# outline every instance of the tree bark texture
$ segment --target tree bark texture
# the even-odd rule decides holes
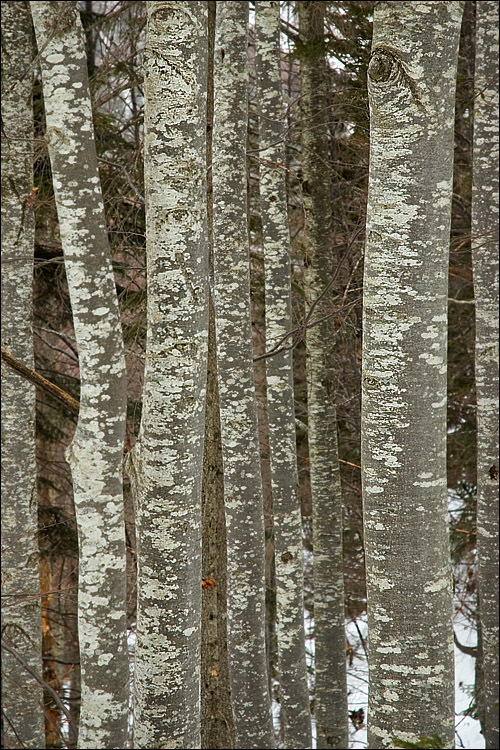
[[[302,527],[298,488],[294,403],[292,354],[290,350],[277,353],[266,360],[268,420],[274,527],[275,561],[277,592],[278,667],[279,671],[281,716],[285,748],[309,748],[312,742],[305,650],[302,548]],[[284,141],[285,125],[281,75],[280,28],[280,3],[276,0],[272,2],[257,2],[255,19],[257,95],[259,122],[260,193],[265,262],[266,344],[269,350],[292,328],[291,297],[290,238],[288,223]]]
[[[146,242],[148,274],[147,346],[140,433],[127,466],[135,496],[138,574],[137,637],[135,671],[135,747],[200,748],[200,660],[202,575],[201,503],[208,325],[208,247],[205,191],[206,145],[207,2],[148,2],[145,60],[145,132]]]
[[[79,748],[124,748],[127,744],[129,679],[125,607],[125,540],[123,514],[122,463],[126,410],[125,364],[119,312],[107,235],[94,138],[84,39],[76,2],[60,2],[32,2],[31,6],[42,72],[49,154],[74,325],[79,354],[80,380],[80,409],[76,432],[66,454],[72,471],[79,541],[79,574],[78,619],[82,677],[82,691]]]
[[[223,469],[218,385],[215,322],[215,312],[211,293],[209,307],[208,356],[202,499],[202,578],[204,582],[202,597],[201,686],[201,748],[223,748],[234,747],[234,722],[230,694],[227,636],[227,566]],[[213,91],[213,71],[216,13],[216,3],[208,3],[207,125],[207,211],[209,242],[213,248],[213,217],[211,165],[212,161]],[[213,278],[213,251],[209,255],[209,274]]]
[[[499,383],[498,360],[498,312],[499,290],[498,237],[498,127],[499,105],[498,33],[499,11],[497,2],[481,2],[476,4],[476,44],[473,155],[472,239],[473,272],[476,308],[476,341],[475,362],[478,432],[477,486],[478,504],[477,508],[479,609],[483,642],[483,685],[479,685],[478,700],[483,710],[484,724],[483,729],[487,748],[499,747],[499,727],[498,650],[499,646],[498,601],[498,479],[499,465],[498,442],[498,393]]]
[[[213,218],[216,326],[227,542],[228,636],[231,687],[237,748],[274,748],[274,738],[268,687],[265,642],[265,569],[263,500],[254,385],[250,303],[246,162],[248,67],[247,56],[248,3],[217,2],[214,68],[214,117],[212,169],[213,179]]]
[[[302,2],[298,4],[301,95],[302,188],[305,213],[305,232],[306,252],[304,274],[306,307],[316,306],[313,320],[317,323],[306,332],[306,353],[309,457],[313,514],[315,673],[315,712],[318,748],[343,748],[348,746],[348,726],[342,537],[342,498],[338,457],[337,423],[335,401],[336,380],[332,322],[333,294],[328,285],[332,280],[334,269],[331,229],[331,202],[326,85],[326,63],[324,43],[324,4],[320,2]]]
[[[368,743],[371,748],[400,747],[399,741],[416,742],[422,736],[439,735],[447,747],[454,747],[454,709],[452,591],[448,534],[446,463],[447,284],[453,162],[454,102],[459,34],[463,2],[379,2],[375,8],[372,54],[368,74],[371,125],[369,188],[365,253],[362,400],[362,467],[369,634],[369,674]]]
[[[230,692],[227,633],[227,565],[224,502],[224,489],[216,355],[215,314],[211,303],[210,315],[205,440],[204,452],[202,566],[203,588],[201,662],[202,675],[201,714],[202,748],[222,748],[235,747],[234,724]]]
[[[25,2],[6,2],[2,8],[2,185],[1,208],[2,227],[1,330],[2,344],[27,366],[33,368],[32,290],[34,246],[33,179],[33,124],[31,67],[32,37],[29,4]],[[2,596],[2,636],[18,653],[34,672],[42,676],[42,640],[39,573],[38,566],[36,472],[35,457],[35,388],[8,367],[2,364]],[[2,662],[2,747],[45,748],[42,687],[23,667],[13,654],[4,652]]]

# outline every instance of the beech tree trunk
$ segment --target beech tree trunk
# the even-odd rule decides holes
[[[316,324],[306,332],[308,435],[313,516],[313,553],[315,660],[315,710],[318,748],[345,748],[348,744],[348,727],[342,538],[342,498],[338,457],[337,423],[335,402],[336,380],[334,356],[334,337],[332,320],[333,298],[332,290],[328,288],[334,273],[331,227],[331,203],[326,85],[326,63],[324,43],[324,4],[320,2],[300,2],[298,6],[301,97],[302,186],[305,214],[306,254],[304,272],[306,307],[316,306],[312,322]]]
[[[499,374],[498,369],[498,305],[499,301],[498,224],[498,122],[499,106],[498,31],[499,15],[498,2],[476,2],[476,40],[473,157],[472,238],[473,271],[476,309],[476,342],[475,363],[478,433],[477,493],[478,497],[477,523],[479,611],[483,643],[482,653],[483,667],[481,671],[484,684],[476,686],[484,723],[483,730],[487,748],[497,748],[499,744],[499,721],[498,656],[499,638],[498,615],[499,600],[498,561],[498,478],[499,468],[498,445]]]
[[[274,748],[274,737],[269,698],[265,644],[265,581],[263,501],[253,371],[253,358],[249,292],[249,247],[247,229],[247,197],[246,164],[248,64],[247,57],[248,2],[217,2],[214,68],[214,118],[212,167],[213,181],[213,218],[216,328],[227,542],[228,632],[231,695],[233,704],[237,748]]]
[[[302,547],[302,528],[298,486],[293,382],[292,353],[289,348],[266,359],[268,418],[274,525],[275,561],[277,588],[277,626],[281,716],[285,748],[309,748],[312,742],[305,650]],[[280,29],[280,2],[257,2],[255,19],[257,95],[259,122],[260,192],[265,264],[266,340],[268,350],[272,349],[292,327],[291,301],[290,237],[288,224],[284,142],[285,124],[281,77]],[[285,348],[291,344],[285,340]]]
[[[369,188],[365,255],[362,399],[362,465],[369,632],[369,672],[368,743],[371,748],[401,747],[400,741],[416,742],[423,736],[439,735],[445,747],[454,747],[454,708],[452,590],[448,533],[446,463],[447,286],[454,141],[454,100],[459,36],[463,2],[379,2],[375,8],[372,53],[368,73],[371,124]]]
[[[147,348],[140,433],[127,465],[135,495],[138,575],[137,641],[135,663],[135,709],[134,748],[200,748],[200,695],[201,583],[201,503],[208,325],[208,248],[205,192],[207,20],[207,2],[148,2],[145,60],[145,135],[146,241],[148,273]]]
[[[92,115],[83,34],[76,2],[32,2],[31,6],[42,73],[49,154],[79,358],[80,376],[80,410],[76,432],[67,453],[72,472],[79,541],[78,625],[82,676],[81,714],[78,747],[83,748],[123,748],[127,746],[129,680],[125,604],[125,539],[123,514],[122,465],[126,410],[125,364],[119,312],[107,235],[93,132]]]
[[[2,607],[2,640],[19,654],[3,652],[2,664],[2,747],[45,748],[42,686],[26,669],[20,659],[41,678],[42,670],[40,585],[38,566],[37,509],[35,450],[35,387],[2,364]],[[33,367],[32,289],[34,243],[33,182],[33,138],[32,79],[29,73],[32,56],[32,37],[29,4],[25,2],[5,2],[2,8],[2,179],[1,212],[2,224],[1,329],[2,345],[27,366]]]
[[[230,694],[227,636],[227,565],[223,469],[218,384],[214,300],[211,292],[209,305],[208,360],[202,500],[202,576],[205,583],[202,595],[201,688],[201,748],[225,748],[234,747],[234,722]],[[212,226],[213,226],[211,165],[212,161],[213,91],[213,73],[216,9],[216,3],[208,3],[207,144],[207,212],[210,243],[213,248]],[[209,256],[209,274],[213,278],[213,251]]]

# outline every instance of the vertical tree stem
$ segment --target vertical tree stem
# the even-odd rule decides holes
[[[498,305],[499,301],[498,228],[498,115],[499,107],[498,32],[499,12],[497,2],[484,1],[476,4],[476,43],[473,152],[472,242],[473,270],[476,318],[475,374],[476,378],[478,435],[477,444],[477,507],[479,616],[481,620],[482,646],[482,685],[476,686],[478,690],[477,700],[481,707],[484,723],[483,730],[487,748],[496,748],[499,743],[499,715],[498,660],[499,637],[498,616],[498,524],[499,520],[498,491],[499,458],[498,449],[498,393],[499,383],[498,360]]]
[[[454,104],[459,36],[463,2],[381,2],[375,8],[372,54],[368,72],[371,123],[369,188],[365,256],[362,397],[362,467],[369,634],[369,673],[368,744],[372,748],[401,747],[399,741],[416,742],[423,736],[439,735],[447,748],[454,746],[454,709],[452,587],[448,534],[446,459],[447,287],[453,163]]]
[[[76,431],[67,453],[72,473],[79,542],[78,626],[81,658],[82,696],[78,746],[82,748],[126,748],[128,731],[128,658],[125,603],[126,564],[122,482],[122,464],[126,414],[126,389],[125,366],[119,310],[110,255],[94,138],[84,37],[76,2],[31,2],[42,73],[48,144],[54,189],[79,358],[80,378],[80,407]]]
[[[200,748],[201,537],[201,502],[208,326],[208,249],[205,190],[206,142],[207,3],[197,2],[148,2],[145,60],[145,140],[146,242],[148,273],[147,345],[140,433],[127,464],[135,497],[138,575],[137,644],[136,650],[134,747]]]
[[[311,748],[311,723],[305,652],[302,550],[302,528],[298,489],[292,360],[292,351],[277,353],[266,361],[268,415],[277,589],[278,658],[281,716],[285,748]],[[260,195],[265,259],[266,340],[268,350],[291,328],[291,295],[290,238],[288,225],[284,139],[285,126],[281,76],[280,27],[280,2],[257,2],[255,15],[257,95],[259,121]]]
[[[250,311],[249,254],[247,222],[246,143],[247,133],[247,95],[248,76],[247,43],[248,2],[217,2],[214,68],[214,119],[212,168],[213,180],[213,219],[216,325],[227,541],[228,587],[228,639],[231,691],[233,705],[237,748],[274,748],[274,737],[269,698],[265,644],[265,586],[263,501],[254,386]]]
[[[2,738],[3,747],[45,748],[42,688],[30,673],[41,674],[41,611],[39,595],[35,445],[35,389],[28,381],[22,379],[2,362],[2,599],[2,638],[7,636],[31,671],[28,675],[10,652],[5,654],[2,661],[2,710],[4,716]],[[2,193],[1,197],[2,235],[1,321],[2,359],[5,346],[25,367],[33,368],[33,337],[32,322],[33,288],[34,215],[30,202],[33,198],[33,120],[31,75],[25,75],[31,64],[32,40],[29,4],[25,2],[5,2],[2,8]]]
[[[302,2],[298,4],[301,89],[302,152],[303,194],[305,213],[306,254],[304,272],[305,296],[307,307],[315,306],[314,316],[319,320],[306,334],[308,425],[311,488],[313,511],[315,674],[315,709],[318,748],[345,748],[348,743],[348,730],[342,536],[342,499],[338,453],[336,406],[336,381],[333,324],[331,316],[333,305],[333,290],[330,283],[334,276],[334,260],[331,229],[331,205],[326,85],[326,63],[324,41],[324,4],[320,2]]]

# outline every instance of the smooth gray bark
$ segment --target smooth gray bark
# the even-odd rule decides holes
[[[305,650],[302,548],[302,527],[298,488],[292,358],[292,352],[288,349],[266,359],[268,421],[274,525],[275,561],[277,589],[277,628],[281,718],[285,748],[309,748],[312,742]],[[285,136],[285,123],[281,76],[280,25],[280,2],[276,0],[272,2],[257,2],[255,19],[257,96],[259,122],[260,195],[265,260],[266,344],[269,351],[292,328],[291,297],[290,239],[287,211]]]
[[[368,743],[371,748],[401,747],[398,741],[417,742],[421,736],[439,735],[447,747],[454,747],[454,710],[452,590],[448,534],[446,463],[447,284],[453,162],[454,102],[458,45],[463,2],[379,2],[375,8],[372,53],[368,73],[371,124],[369,188],[365,256],[362,401],[362,467],[369,634],[369,674]]]
[[[32,294],[34,241],[33,184],[33,135],[32,80],[29,73],[32,55],[32,37],[29,4],[25,2],[6,2],[2,7],[2,136],[1,253],[2,257],[1,296],[1,344],[27,366],[33,367]],[[2,363],[2,493],[2,636],[37,675],[42,675],[40,583],[38,569],[37,513],[35,449],[35,388]],[[2,747],[45,748],[42,687],[11,653],[2,653]]]
[[[499,295],[498,226],[498,133],[499,99],[498,36],[499,8],[498,3],[485,1],[476,4],[476,42],[473,155],[472,240],[472,251],[476,317],[476,339],[475,364],[478,432],[477,443],[477,523],[479,611],[482,636],[482,677],[484,684],[476,686],[484,723],[483,730],[487,748],[497,748],[499,744],[499,708],[498,667],[499,630],[498,621],[499,593],[498,568],[498,474],[499,468],[498,445],[499,374],[498,369],[498,311]]]
[[[214,118],[212,167],[213,181],[213,227],[215,282],[215,306],[227,542],[228,638],[231,688],[237,748],[274,748],[274,737],[269,698],[265,644],[265,582],[263,501],[253,371],[253,359],[249,291],[249,248],[247,228],[247,196],[246,161],[248,74],[247,45],[248,2],[217,2],[214,68]]]
[[[32,2],[31,6],[42,73],[49,155],[79,358],[80,376],[80,409],[76,431],[67,453],[72,473],[79,546],[78,624],[82,679],[81,712],[78,747],[83,748],[123,748],[127,746],[129,688],[125,601],[125,539],[123,513],[122,464],[126,411],[125,365],[119,312],[107,234],[94,139],[91,107],[83,32],[76,2]]]
[[[205,192],[207,17],[207,2],[148,2],[145,60],[145,133],[146,243],[148,274],[147,345],[140,433],[127,464],[135,497],[138,573],[137,641],[135,663],[135,707],[134,748],[200,748],[200,649],[201,627],[201,501],[208,325],[208,248]]]
[[[313,552],[315,660],[315,713],[319,748],[345,748],[348,743],[348,724],[342,535],[342,507],[335,400],[336,381],[332,311],[333,307],[332,289],[328,287],[335,271],[331,229],[331,202],[326,85],[326,63],[324,43],[324,3],[301,1],[298,5],[301,96],[301,128],[303,191],[306,251],[304,270],[305,299],[308,308],[315,304],[314,325],[307,331],[306,346],[308,433],[313,520]]]

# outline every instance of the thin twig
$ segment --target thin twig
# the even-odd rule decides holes
[[[344,464],[358,469],[361,470],[361,466],[357,464],[344,460],[343,460],[339,458],[339,462]]]
[[[362,634],[358,624],[357,619],[354,619],[353,621],[359,636],[365,655],[365,656],[368,661],[368,651],[367,647],[366,642]]]
[[[62,702],[59,696],[55,690],[37,674],[17,651],[16,649],[11,646],[4,640],[2,640],[2,648],[12,655],[37,682],[46,690],[50,693],[59,709],[66,717],[69,723],[72,724],[72,719],[68,711]]]
[[[128,183],[131,188],[136,195],[139,199],[142,204],[145,204],[145,199],[133,182],[127,170],[123,165],[119,163],[113,162],[102,157],[99,157],[99,161],[107,164],[113,167],[118,168],[123,172]]]
[[[25,379],[57,399],[73,414],[78,416],[80,405],[78,401],[61,388],[45,378],[34,370],[21,362],[2,346],[1,349],[1,357],[2,361],[18,374]]]
[[[346,307],[351,307],[353,303],[341,307],[313,322],[310,322],[316,308],[335,282],[341,270],[343,263],[347,258],[354,241],[364,228],[360,227],[352,236],[347,244],[347,248],[346,252],[339,262],[335,271],[332,277],[317,298],[313,302],[302,323],[284,334],[272,348],[261,355],[254,357],[253,361],[256,362],[294,348],[302,341],[307,330],[322,321],[336,314]],[[289,346],[281,346],[286,341],[293,336],[296,336],[295,340]]]
[[[253,361],[256,362],[260,360],[265,359],[280,353],[292,350],[302,341],[307,330],[345,310],[347,310],[358,304],[358,299],[347,304],[334,309],[333,311],[322,316],[308,323],[309,314],[306,318],[304,322],[288,332],[280,339],[274,347],[261,355],[254,357]],[[295,339],[290,345],[284,346],[279,346],[285,341],[295,335]],[[322,295],[328,290],[324,289]]]
[[[456,646],[461,652],[476,659],[478,650],[477,647],[472,647],[463,645],[458,639],[458,638],[454,630],[453,634],[454,638],[454,642]]]

